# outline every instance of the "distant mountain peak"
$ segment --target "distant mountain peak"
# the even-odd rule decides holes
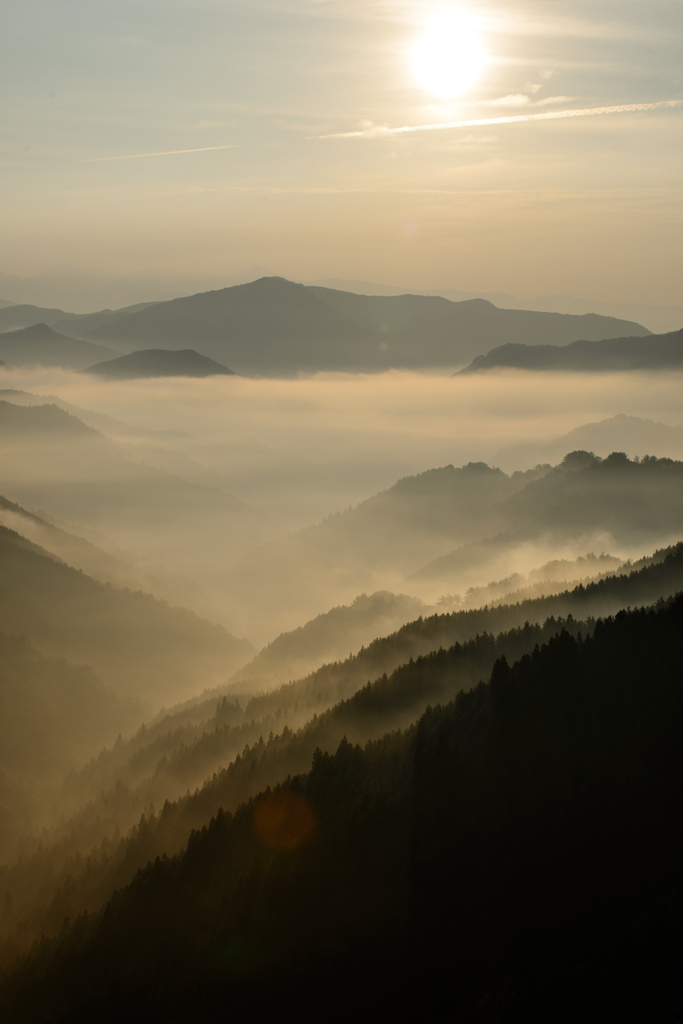
[[[130,354],[98,363],[86,368],[82,372],[110,379],[130,379],[172,376],[203,377],[219,375],[235,375],[232,370],[192,349],[178,350],[156,349],[136,350]]]

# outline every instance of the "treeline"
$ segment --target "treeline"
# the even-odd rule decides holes
[[[178,790],[206,755],[205,745],[213,747],[223,731],[234,739],[235,728],[228,726],[202,737],[191,751],[181,746],[169,765],[165,758],[152,778],[133,790],[120,781],[94,805],[86,807],[65,824],[60,841],[45,845],[12,867],[0,868],[0,899],[4,891],[8,897],[1,935],[0,962],[9,962],[34,936],[57,933],[66,919],[100,906],[118,886],[126,885],[137,869],[156,856],[181,850],[191,829],[200,827],[221,807],[232,810],[267,786],[273,786],[282,778],[307,770],[315,749],[334,750],[343,737],[362,743],[396,729],[409,727],[431,702],[444,701],[488,675],[495,660],[503,654],[514,659],[565,628],[577,633],[591,631],[593,622],[547,620],[543,626],[531,625],[495,637],[488,633],[413,660],[360,689],[356,693],[294,731],[286,724],[265,740],[256,723],[251,724],[256,736],[235,755],[228,767],[214,773],[194,792],[174,800],[165,800],[160,813],[155,814],[151,797],[168,791],[173,780]],[[131,809],[137,809],[137,816],[131,820]]]
[[[422,619],[377,642],[347,662],[325,667],[308,678],[257,699],[205,698],[168,716],[102,755],[81,773],[71,775],[64,793],[65,806],[81,806],[59,829],[44,836],[42,847],[13,867],[0,870],[0,893],[12,892],[12,906],[2,919],[5,962],[37,935],[58,931],[64,919],[97,907],[151,857],[180,850],[190,830],[201,826],[222,805],[230,810],[265,786],[306,769],[316,745],[332,751],[345,733],[353,742],[364,742],[394,728],[405,728],[421,714],[427,703],[450,700],[455,693],[487,676],[497,656],[519,657],[562,627],[586,634],[592,632],[593,615],[562,622],[552,617],[539,627],[532,619],[553,607],[603,612],[647,601],[683,586],[683,545],[662,553],[657,553],[642,569],[542,601]],[[441,641],[479,629],[479,637],[439,648]],[[496,624],[526,619],[533,623],[494,634]]]
[[[70,816],[59,830],[44,838],[45,851],[27,862],[33,866],[23,880],[10,883],[15,890],[29,892],[28,905],[44,907],[49,900],[35,880],[49,870],[52,881],[63,870],[80,877],[91,857],[101,858],[103,849],[119,858],[117,830],[125,835],[140,818],[165,804],[184,810],[178,818],[167,813],[164,836],[140,856],[181,848],[188,832],[213,814],[221,802],[230,807],[290,772],[303,771],[316,743],[331,750],[345,730],[360,742],[415,720],[427,702],[447,699],[460,688],[486,676],[497,655],[516,657],[557,630],[559,622],[551,615],[539,633],[523,629],[524,621],[535,622],[545,611],[575,609],[575,627],[590,632],[594,615],[609,614],[624,606],[650,603],[683,587],[683,545],[667,551],[656,553],[649,564],[622,577],[615,577],[554,597],[501,607],[433,616],[411,623],[392,636],[377,641],[345,662],[326,666],[304,679],[257,698],[207,698],[166,716],[148,729],[143,728],[127,743],[120,742],[67,780],[64,796],[70,807],[80,803],[81,809]],[[441,647],[448,652],[455,642],[464,645],[458,677],[448,681],[448,694],[439,689],[440,674],[432,669],[443,653],[424,661],[425,655]],[[389,695],[377,713],[359,712],[360,700],[376,701],[385,674],[390,680],[389,690],[407,680],[409,697],[403,710],[396,710]],[[250,780],[247,788],[213,789],[215,780],[242,778],[244,753],[249,750]],[[366,696],[354,698],[346,707],[344,721],[333,725],[327,734],[328,708],[348,700],[366,685]],[[270,765],[268,761],[284,736],[300,731],[304,739],[297,755],[288,744]],[[473,648],[464,639],[479,632],[477,663],[470,676],[463,675],[463,659],[470,656]],[[259,739],[266,741],[272,731],[276,746],[270,749],[262,770],[252,766],[261,759]],[[425,695],[413,683],[420,673],[430,677],[433,690]],[[100,887],[87,905],[94,906],[109,893],[108,883]],[[494,642],[495,630],[506,624],[512,625]],[[124,884],[128,876],[116,872],[116,884]],[[13,914],[7,923],[12,929],[19,919]]]
[[[138,1020],[210,1022],[226,1019],[224,1014],[282,1013],[284,998],[294,998],[299,1018],[346,1019],[350,1012],[420,1020],[511,1021],[576,1021],[588,1007],[599,1020],[675,1020],[683,1008],[679,984],[683,934],[683,756],[679,727],[683,713],[683,594],[655,609],[626,611],[597,624],[589,637],[563,631],[513,663],[499,657],[489,680],[459,694],[445,706],[429,707],[415,726],[360,747],[343,738],[334,754],[315,749],[309,770],[241,806],[234,814],[221,809],[203,829],[193,832],[183,854],[155,859],[97,915],[83,916],[38,948],[1,983],[0,1006],[9,1020],[24,1023]]]

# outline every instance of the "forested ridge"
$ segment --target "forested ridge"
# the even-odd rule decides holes
[[[353,1011],[392,1013],[402,1019],[524,1020],[575,1020],[588,1006],[603,1019],[675,1020],[682,1009],[679,978],[683,948],[683,821],[677,812],[683,793],[681,657],[683,653],[683,595],[650,609],[627,611],[597,622],[591,636],[572,636],[566,629],[512,663],[499,657],[488,681],[426,710],[416,725],[359,747],[342,738],[334,754],[314,750],[311,768],[230,812],[222,810],[190,838],[185,852],[151,862],[99,912],[65,926],[60,937],[43,943],[2,983],[1,1006],[14,1022],[116,1020],[131,1015],[151,1021],[215,1021],[230,1013],[277,1012],[285,992],[296,993],[297,1012],[339,1018]]]
[[[60,930],[64,918],[96,908],[149,859],[181,849],[191,829],[199,827],[222,807],[231,810],[263,788],[306,769],[316,746],[333,751],[343,735],[361,744],[392,729],[409,727],[430,703],[443,702],[488,676],[494,661],[504,653],[512,661],[564,628],[572,633],[591,634],[596,618],[624,607],[650,603],[683,587],[683,548],[678,546],[645,559],[643,567],[549,599],[420,619],[362,650],[354,657],[259,697],[217,694],[166,715],[125,743],[121,741],[65,781],[64,800],[78,810],[43,838],[43,844],[15,867],[0,869],[0,892],[13,892],[12,908],[5,916],[2,934],[5,962],[35,936]]]

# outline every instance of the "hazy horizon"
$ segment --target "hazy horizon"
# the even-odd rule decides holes
[[[214,3],[208,0],[106,7],[32,0],[5,8],[2,59],[7,104],[2,146],[4,253],[0,271],[25,276],[66,263],[130,276],[153,268],[160,274],[228,277],[256,264],[293,279],[358,278],[403,287],[533,295],[567,294],[597,301],[678,306],[681,224],[682,8],[669,0],[616,4],[614,0],[558,6],[531,0],[515,7],[373,2],[359,6],[354,0]]]

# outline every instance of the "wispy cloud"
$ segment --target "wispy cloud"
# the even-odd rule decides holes
[[[80,161],[81,163],[104,162],[166,156],[213,151],[235,148],[235,144],[228,144],[224,145],[194,148],[171,151],[162,151],[102,157],[96,158],[90,158]]]
[[[444,122],[405,126],[392,128],[376,126],[349,132],[327,134],[316,137],[321,139],[342,138],[373,138],[385,136],[418,132],[480,127],[537,121],[544,121],[647,111],[665,108],[674,108],[683,105],[683,98],[649,103],[637,103],[525,114],[470,120]]]

